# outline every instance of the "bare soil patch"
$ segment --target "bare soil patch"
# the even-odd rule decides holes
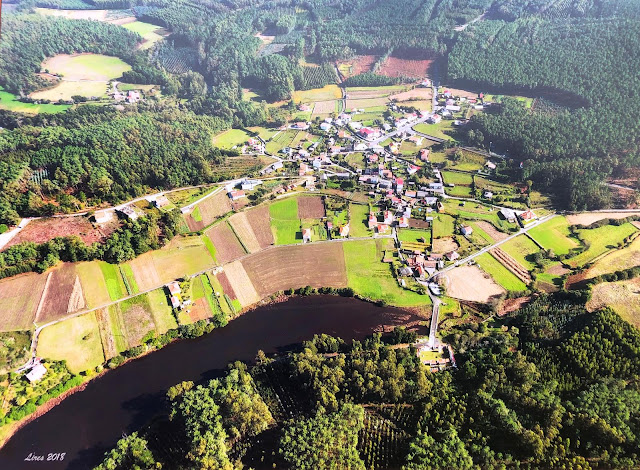
[[[356,56],[352,59],[348,61],[338,62],[338,67],[342,64],[347,64],[351,66],[351,70],[348,72],[346,72],[343,67],[343,73],[345,78],[346,78],[368,72],[370,72],[377,60],[377,56],[371,55],[363,55],[359,56]]]
[[[460,97],[464,97],[470,99],[477,98],[479,93],[475,92],[466,90],[451,88],[445,87],[445,90],[448,90],[453,96]]]
[[[587,279],[587,272],[583,272],[568,276],[568,277],[565,283],[565,288],[568,290],[578,290],[584,287]]]
[[[5,331],[29,329],[32,325],[44,288],[47,278],[47,274],[28,273],[6,279],[0,281],[0,330]]]
[[[432,88],[427,88],[422,87],[420,88],[416,88],[392,95],[389,98],[394,99],[400,102],[404,101],[413,100],[431,100],[433,95]]]
[[[636,212],[615,212],[590,212],[578,214],[574,214],[566,216],[567,219],[570,225],[589,225],[597,221],[604,219],[620,219],[635,215],[640,215],[640,211]]]
[[[516,311],[522,308],[526,305],[532,300],[531,297],[521,297],[513,299],[505,299],[498,314],[499,316],[503,316]]]
[[[347,90],[347,98],[351,100],[359,100],[368,99],[381,98],[389,96],[390,94],[389,90],[375,88],[371,89],[367,89],[361,90],[349,88]]]
[[[277,292],[292,288],[298,288],[307,286],[318,287],[347,287],[346,269],[342,244],[336,243],[324,243],[274,248],[250,256],[242,261],[244,267],[255,288],[262,298]]]
[[[67,311],[68,313],[72,313],[80,310],[86,308],[86,303],[84,297],[82,286],[79,276],[76,276],[72,292],[69,301]]]
[[[500,286],[486,273],[476,266],[464,266],[453,269],[446,274],[443,281],[446,286],[447,295],[458,299],[476,302],[487,303],[492,297],[504,294],[506,291]]]
[[[225,271],[216,275],[217,279],[220,283],[224,292],[228,296],[233,300],[237,299],[235,291]]]
[[[228,265],[224,268],[229,282],[233,287],[237,300],[239,300],[242,306],[245,307],[257,303],[261,298],[252,283],[244,267],[240,261],[237,261]]]
[[[545,272],[552,275],[557,276],[562,276],[571,272],[571,271],[560,264],[558,264],[548,268]]]
[[[298,217],[301,219],[319,219],[325,217],[326,215],[324,203],[322,197],[318,196],[310,196],[308,197],[302,197],[298,198]]]
[[[99,226],[95,226],[85,217],[77,216],[79,217],[67,217],[40,219],[34,220],[24,227],[4,248],[24,242],[45,243],[57,237],[71,236],[74,235],[80,237],[85,244],[90,245],[96,242],[102,242],[108,238],[119,226],[117,219],[110,223]]]
[[[239,258],[245,254],[244,250],[238,239],[226,222],[222,222],[213,227],[209,230],[206,233],[213,243],[216,249],[216,258],[220,264],[226,264]]]
[[[76,283],[77,277],[75,266],[70,263],[65,263],[60,267],[51,272],[51,277],[41,309],[35,321],[41,323],[46,323],[68,315],[71,297]],[[80,295],[82,295],[81,288],[80,289]]]
[[[426,77],[433,60],[416,60],[402,59],[395,57],[389,57],[381,66],[378,72],[379,74],[391,77],[405,77],[422,78]]]
[[[244,211],[233,215],[228,221],[244,246],[251,254],[260,250],[261,247]]]
[[[191,309],[189,313],[189,317],[193,323],[202,320],[212,317],[212,313],[206,299],[202,298],[194,302]]]
[[[274,240],[273,233],[271,229],[269,207],[265,205],[258,208],[247,211],[246,214],[248,221],[252,228],[258,242],[261,248],[266,248],[266,247],[274,244]]]
[[[221,216],[226,214],[232,210],[232,206],[229,198],[225,192],[220,192],[207,198],[198,205],[201,220],[197,221],[192,217],[193,212],[185,217],[188,226],[191,231],[200,231],[217,220]]]
[[[640,277],[635,279],[612,283],[602,283],[597,285],[592,288],[592,296],[586,306],[589,311],[594,311],[606,307],[610,307],[624,319],[633,325],[640,328]]]
[[[431,227],[431,223],[430,222],[412,218],[410,219],[409,220],[409,227],[412,228],[416,228],[427,229]]]
[[[451,237],[443,237],[445,238],[433,239],[433,252],[441,254],[457,250],[459,247],[458,243]]]
[[[484,221],[478,221],[474,223],[481,229],[487,233],[490,237],[496,241],[500,241],[506,239],[509,235],[502,232],[496,229],[491,223]]]
[[[323,101],[315,102],[313,112],[313,116],[318,115],[331,114],[335,112],[336,108],[336,100],[329,101]]]
[[[161,284],[162,280],[155,264],[153,253],[146,253],[129,262],[134,274],[134,277],[141,291],[145,291]]]

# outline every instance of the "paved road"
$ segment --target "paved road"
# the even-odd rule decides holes
[[[435,348],[437,344],[437,332],[439,321],[440,300],[435,296],[429,293],[433,304],[432,311],[429,340],[429,345],[431,348]]]

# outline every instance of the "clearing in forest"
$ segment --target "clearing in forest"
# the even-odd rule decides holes
[[[384,75],[390,77],[408,77],[417,79],[426,77],[433,60],[422,60],[402,59],[395,57],[388,57],[381,65],[378,71],[379,75]]]

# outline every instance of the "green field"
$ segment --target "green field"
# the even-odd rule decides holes
[[[103,262],[99,262],[100,268],[102,272],[110,298],[115,301],[126,296],[127,290],[123,280],[118,266]]]
[[[38,104],[26,103],[18,101],[16,96],[6,91],[0,86],[0,109],[4,109],[10,111],[28,114],[49,113],[59,113],[68,110],[71,105]]]
[[[339,87],[336,85],[328,85],[323,88],[301,91],[296,91],[293,95],[293,101],[296,103],[306,103],[320,101],[328,101],[341,98],[342,94]]]
[[[265,150],[268,153],[273,154],[277,154],[281,150],[286,147],[290,147],[292,142],[296,137],[299,131],[290,129],[279,133],[266,143]]]
[[[123,25],[123,27],[133,32],[137,33],[142,37],[159,29],[162,29],[158,26],[140,21],[134,21],[136,22],[127,23]]]
[[[444,139],[451,139],[451,137],[446,134],[445,135],[445,131],[450,131],[453,129],[452,125],[452,121],[448,121],[444,120],[437,124],[420,123],[413,127],[417,131],[425,134]]]
[[[207,274],[212,288],[217,299],[220,310],[228,316],[232,315],[233,313],[230,307],[224,298],[224,291],[220,283],[215,276],[211,274]]]
[[[215,137],[213,142],[215,146],[226,149],[231,149],[236,146],[239,146],[245,143],[251,137],[248,133],[243,130],[239,129],[231,129],[220,134]]]
[[[500,248],[512,257],[528,270],[530,271],[534,269],[535,265],[531,260],[530,262],[531,255],[541,250],[530,238],[523,234],[501,245]]]
[[[416,243],[422,243],[431,244],[431,230],[421,229],[399,229],[398,232],[398,238],[401,242]],[[426,241],[422,241],[423,238]]]
[[[269,206],[271,221],[271,226],[274,234],[276,245],[282,245],[299,243],[302,241],[301,230],[301,223],[298,217],[298,205],[297,198],[291,197],[274,203]]]
[[[470,186],[457,186],[453,187],[445,187],[445,191],[447,195],[454,197],[466,198],[470,198],[473,196],[472,191]]]
[[[368,237],[372,235],[372,231],[368,229],[369,205],[350,204],[350,237]]]
[[[490,254],[488,253],[484,253],[476,258],[477,264],[495,280],[500,285],[509,291],[523,291],[527,289],[527,286],[517,277],[505,267]]]
[[[202,239],[206,248],[213,259],[217,264],[216,255],[216,251],[215,247],[209,237],[205,235],[202,235]]]
[[[94,368],[104,362],[104,356],[99,329],[95,314],[93,312],[72,318],[47,327],[41,331],[38,342],[37,355],[46,359],[59,360],[66,360],[68,368],[72,373],[77,374],[83,371]]]
[[[455,221],[453,217],[447,214],[438,214],[434,216],[433,225],[433,238],[441,238],[451,236],[454,234]]]
[[[569,224],[565,217],[558,216],[538,226],[531,229],[528,233],[539,243],[547,249],[551,250],[557,255],[565,255],[569,253],[571,249],[579,246],[577,242],[572,238],[569,229]]]
[[[139,288],[137,283],[135,279],[133,271],[130,265],[123,264],[120,267],[121,274],[128,294],[131,295],[137,294],[139,292]]]
[[[460,171],[475,172],[483,168],[486,162],[486,158],[484,156],[474,153],[462,150],[461,153],[462,155],[459,161],[455,161],[449,160],[448,168],[456,169]]]
[[[617,248],[618,243],[622,242],[626,238],[638,230],[630,223],[626,223],[620,226],[608,225],[592,229],[583,229],[578,231],[580,238],[591,246],[586,251],[574,257],[568,259],[567,261],[570,266],[575,268],[583,266],[590,262],[597,257],[613,249]]]
[[[152,291],[148,294],[149,304],[156,328],[156,329],[159,334],[163,334],[170,329],[174,329],[178,327],[175,317],[173,316],[172,309],[168,302],[167,295],[163,289],[159,289]]]
[[[121,77],[124,72],[131,70],[131,66],[117,57],[98,54],[82,54],[71,56],[59,55],[45,62],[44,65],[51,73],[59,74],[68,79],[76,79],[102,81],[106,81]]]
[[[468,173],[455,172],[449,171],[443,171],[442,175],[445,184],[450,184],[470,186],[473,182],[473,176]]]
[[[381,262],[383,249],[387,247],[382,243],[389,240],[367,240],[347,242],[343,244],[347,271],[348,285],[358,294],[373,300],[382,300],[391,305],[404,306],[421,306],[430,305],[430,298],[426,295],[422,295],[401,288],[393,275],[390,264]]]
[[[83,293],[89,308],[94,308],[109,303],[111,300],[103,273],[100,266],[99,262],[84,262],[76,264],[76,271],[80,279],[83,289]]]

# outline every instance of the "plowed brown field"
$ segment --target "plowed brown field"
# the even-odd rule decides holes
[[[317,219],[325,217],[326,213],[324,203],[322,197],[318,196],[310,196],[308,197],[300,197],[298,200],[298,217],[301,219]]]
[[[5,279],[0,281],[0,331],[4,331],[28,329],[32,326],[35,315],[47,278],[47,274],[41,274],[29,273]]]
[[[282,247],[267,250],[250,256],[244,259],[242,263],[257,292],[263,297],[291,288],[299,288],[309,285],[315,287],[347,287],[347,280],[343,249],[341,243],[324,243]]]
[[[406,77],[421,78],[426,77],[433,60],[413,60],[401,59],[394,57],[389,57],[381,66],[377,73],[391,77]]]
[[[209,229],[206,233],[213,243],[216,249],[216,258],[219,263],[224,264],[228,263],[237,259],[245,254],[245,252],[240,242],[230,227],[226,222],[222,222]]]
[[[66,263],[56,269],[51,273],[51,277],[42,306],[36,319],[37,323],[46,323],[57,319],[67,315],[71,297],[76,283],[77,275],[74,264]],[[84,298],[81,303],[84,305]]]
[[[259,208],[249,210],[246,214],[248,220],[260,245],[261,249],[274,244],[274,240],[273,233],[271,229],[269,207],[265,205]]]

